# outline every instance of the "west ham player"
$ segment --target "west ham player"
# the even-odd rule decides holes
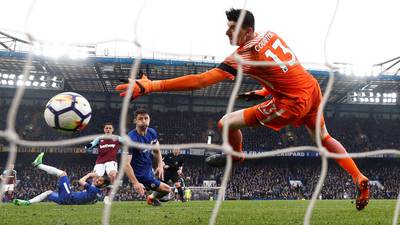
[[[144,195],[145,192],[144,187],[153,191],[154,192],[147,197],[147,203],[150,205],[157,206],[161,205],[159,199],[166,195],[170,192],[170,187],[166,184],[159,181],[163,179],[163,164],[160,149],[153,150],[149,149],[145,149],[129,148],[128,163],[125,169],[126,174],[135,189],[140,195]],[[131,130],[128,134],[132,141],[141,143],[159,146],[158,135],[155,129],[149,127],[150,121],[149,113],[145,109],[140,109],[134,112],[134,117],[135,129]],[[153,170],[153,154],[154,154],[157,166],[154,173]],[[155,175],[159,178],[158,180]]]
[[[322,98],[321,90],[316,79],[304,69],[292,51],[276,33],[270,31],[258,33],[254,31],[254,15],[247,10],[237,38],[237,43],[233,43],[233,35],[240,13],[240,9],[231,9],[225,13],[228,21],[226,34],[232,45],[239,45],[236,51],[225,59],[218,67],[200,74],[194,74],[172,79],[152,81],[145,76],[136,81],[132,94],[133,98],[153,92],[184,91],[203,88],[228,79],[234,79],[237,74],[238,65],[234,57],[235,53],[247,60],[276,63],[274,66],[262,66],[242,65],[243,72],[257,81],[262,85],[264,89],[245,94],[250,98],[272,95],[271,99],[255,106],[233,112],[226,115],[218,123],[220,129],[229,122],[229,143],[235,151],[242,152],[242,135],[240,128],[247,127],[264,126],[277,131],[290,124],[296,126],[305,125],[313,139],[316,133],[315,128],[318,123],[321,127],[320,137],[323,145],[328,151],[347,155],[347,151],[337,140],[330,136],[325,125],[324,120],[316,121],[318,108]],[[361,210],[368,204],[369,196],[368,178],[363,175],[351,158],[335,159],[341,167],[345,169],[352,177],[359,191],[356,202],[356,209]],[[121,91],[120,95],[125,96],[129,84],[122,84],[116,87],[116,91]],[[225,156],[213,157],[217,161]],[[243,160],[244,156],[240,158],[234,158],[235,161]]]
[[[95,165],[93,170],[98,176],[102,176],[106,173],[110,179],[112,184],[114,182],[118,169],[118,165],[117,161],[116,156],[120,147],[120,143],[122,143],[122,137],[115,135],[113,135],[114,129],[113,125],[110,121],[104,124],[104,135],[97,138],[90,143],[86,147],[87,151],[93,151],[94,148],[98,147],[98,154]]]
[[[17,173],[15,169],[14,171],[14,164],[11,164],[11,169],[10,173],[7,169],[3,171],[2,175],[0,177],[1,181],[5,181],[8,176],[8,180],[7,183],[3,185],[3,190],[0,190],[1,191],[5,192],[5,197],[4,195],[3,201],[7,202],[12,200],[14,197],[14,191],[16,183],[17,177],[16,178]]]
[[[46,199],[62,205],[74,205],[94,203],[97,198],[97,196],[101,194],[101,189],[105,187],[111,183],[108,177],[98,177],[96,173],[93,172],[86,175],[79,180],[79,184],[84,187],[85,191],[75,192],[71,191],[71,184],[66,172],[58,169],[54,167],[46,165],[42,163],[44,153],[40,153],[36,158],[32,164],[37,168],[42,170],[52,175],[56,175],[59,179],[59,184],[58,191],[53,191],[49,190],[29,200],[14,199],[13,202],[16,205],[28,205],[40,202]],[[85,182],[90,178],[94,179],[92,184]]]
[[[173,182],[175,187],[177,188],[180,199],[183,203],[185,201],[184,196],[183,188],[182,187],[183,183],[181,179],[184,162],[183,164],[183,158],[180,154],[180,149],[173,149],[172,153],[167,154],[164,158],[164,164],[165,162],[164,169],[165,169],[164,174],[164,182],[166,183]]]

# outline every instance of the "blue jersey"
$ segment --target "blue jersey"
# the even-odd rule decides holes
[[[98,188],[88,183],[87,182],[84,186],[85,190],[80,192],[72,192],[69,178],[67,176],[63,176],[59,178],[59,184],[58,186],[59,190],[57,191],[52,192],[48,197],[49,200],[57,203],[58,204],[72,205],[94,203],[97,198],[97,195],[101,195],[101,190]]]
[[[136,177],[149,177],[149,176],[153,177],[152,163],[153,161],[152,149],[146,149],[130,148],[129,153],[132,157],[131,165],[134,171]],[[132,141],[141,143],[146,144],[158,144],[158,135],[155,129],[151,128],[148,128],[146,134],[143,136],[137,133],[136,129],[131,130],[128,134]]]
[[[78,192],[71,192],[71,203],[74,204],[83,204],[92,203],[97,199],[97,195],[101,195],[101,190],[93,185],[86,183],[84,186],[85,190]]]

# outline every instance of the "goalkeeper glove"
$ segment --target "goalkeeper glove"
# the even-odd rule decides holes
[[[141,79],[136,80],[132,91],[132,100],[140,96],[148,94],[152,92],[153,88],[153,82],[147,78],[147,76],[143,74],[141,78]],[[118,85],[115,89],[120,92],[120,96],[122,97],[126,96],[128,88],[129,88],[129,83],[133,80],[129,79],[120,79],[121,82],[125,82],[122,84]]]
[[[252,91],[237,95],[237,99],[241,99],[247,101],[251,101],[263,99],[270,93],[264,88],[260,90],[258,90]]]

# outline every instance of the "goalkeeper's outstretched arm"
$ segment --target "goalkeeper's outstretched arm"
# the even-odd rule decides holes
[[[132,93],[132,98],[136,98],[136,97],[154,92],[184,91],[199,89],[209,86],[222,81],[227,78],[231,76],[231,74],[219,68],[215,68],[210,70],[203,73],[197,74],[186,75],[181,77],[171,79],[151,81],[145,75],[140,79],[135,81]],[[121,92],[119,96],[125,96],[128,88],[129,87],[129,83],[117,85],[116,90]]]

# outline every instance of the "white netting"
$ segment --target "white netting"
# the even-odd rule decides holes
[[[317,151],[321,157],[322,163],[320,177],[304,217],[304,224],[308,225],[317,199],[321,191],[322,186],[326,177],[328,167],[327,158],[344,158],[349,157],[358,158],[384,154],[393,154],[400,155],[400,150],[388,149],[364,153],[338,154],[330,153],[321,145],[320,132],[320,126],[316,125],[316,146],[304,146],[281,149],[257,154],[246,155],[246,159],[252,159],[269,157],[285,153],[303,151]],[[17,145],[21,146],[40,147],[65,146],[88,142],[102,134],[93,135],[71,139],[56,141],[31,141],[20,139],[15,129],[15,124],[17,112],[26,87],[22,85],[18,87],[7,116],[7,125],[6,130],[0,132],[0,137],[4,138],[10,143],[9,148],[9,154],[7,162],[6,169],[10,169],[11,164],[14,164],[17,152]],[[126,158],[128,147],[132,147],[154,149],[158,147],[152,145],[133,143],[127,135],[126,124],[127,119],[128,105],[135,103],[130,103],[131,94],[128,94],[123,100],[120,121],[120,134],[125,140],[117,179],[114,183],[110,197],[113,199],[119,187],[118,185],[124,175],[123,169],[127,162]],[[228,142],[228,132],[229,124],[223,127],[222,135],[223,139],[223,144],[219,145],[198,143],[173,145],[165,145],[161,144],[161,149],[186,148],[202,148],[208,150],[217,150],[229,155],[240,157],[239,153],[233,151]],[[251,61],[245,61],[236,54],[236,59],[238,62],[238,72],[233,90],[231,94],[226,112],[227,114],[232,112],[237,94],[243,77],[242,65],[247,65],[270,66],[275,64],[271,63]],[[323,110],[332,88],[334,80],[334,74],[332,70],[332,65],[327,58],[327,41],[330,34],[330,29],[334,21],[339,3],[338,0],[326,35],[324,47],[325,61],[325,66],[330,69],[329,81],[324,96],[323,100],[319,108],[317,122],[321,119]],[[214,225],[222,202],[222,198],[225,194],[227,184],[232,166],[232,159],[228,157],[227,163],[216,203],[210,217],[209,224]],[[135,32],[135,39],[133,42],[127,41],[136,45],[139,50],[131,69],[130,78],[135,80],[142,56],[141,51],[141,47],[136,29],[140,16],[145,5],[144,3],[136,19]],[[23,83],[28,79],[30,66],[32,62],[32,45],[23,71]],[[105,204],[102,221],[104,225],[109,224],[112,202],[109,204]],[[37,41],[30,33],[27,25],[32,11],[33,10],[29,10],[25,23],[26,35],[31,43]],[[393,225],[397,224],[400,208],[400,194],[399,194],[393,218]],[[242,11],[238,21],[234,36],[234,43],[244,18],[244,11]],[[134,82],[130,82],[128,93],[131,93]],[[2,181],[0,191],[4,184],[8,181]],[[4,193],[0,192],[0,200]],[[30,9],[32,9],[35,3],[33,2]]]

